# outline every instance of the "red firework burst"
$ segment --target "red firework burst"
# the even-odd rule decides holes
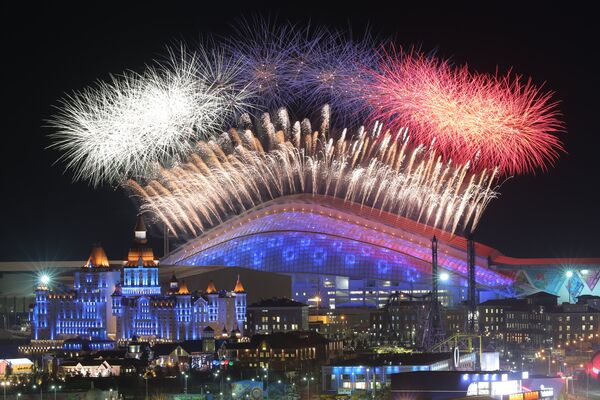
[[[564,125],[559,118],[556,102],[552,100],[552,93],[543,91],[529,80],[525,81],[519,76],[502,76],[470,72],[467,66],[455,67],[445,61],[419,53],[390,52],[385,54],[381,69],[371,72],[374,83],[367,98],[374,107],[373,118],[388,124],[393,130],[408,126],[411,139],[419,143],[431,143],[444,157],[461,163],[469,161],[478,169],[498,168],[501,173],[510,174],[526,173],[552,165],[564,147],[554,133],[563,129]]]

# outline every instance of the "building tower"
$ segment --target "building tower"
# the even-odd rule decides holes
[[[425,341],[427,348],[441,341],[445,338],[445,333],[443,327],[443,322],[441,305],[439,301],[439,279],[438,256],[438,243],[437,238],[433,235],[432,242],[432,286],[429,317],[430,321],[429,325],[430,327],[428,338]]]
[[[237,325],[237,329],[243,330],[244,325],[245,327],[246,313],[246,309],[247,305],[246,300],[246,292],[241,282],[239,274],[233,291],[235,296],[235,312]]]
[[[476,313],[478,301],[477,297],[476,286],[475,254],[476,256],[475,247],[475,243],[471,235],[470,237],[469,235],[467,243],[468,272],[468,333],[475,333],[477,316]]]
[[[129,251],[123,270],[122,294],[124,297],[146,295],[160,295],[161,293],[158,276],[158,263],[154,260],[154,256],[152,248],[148,246],[146,226],[142,215],[140,215],[135,228],[134,237],[134,241]]]
[[[48,296],[49,290],[47,284],[44,280],[41,279],[35,290],[35,300],[36,300],[33,311],[32,325],[33,339],[36,340],[48,338],[54,338],[52,334],[50,336],[48,318]]]
[[[175,307],[175,318],[177,334],[177,340],[187,340],[192,338],[191,326],[192,316],[192,296],[184,280],[182,280],[175,296],[176,300]]]
[[[219,294],[215,286],[214,281],[210,280],[205,293],[207,298],[208,323],[213,324],[217,321],[218,317],[219,308],[218,303]]]

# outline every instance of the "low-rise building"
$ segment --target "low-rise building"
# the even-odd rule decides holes
[[[246,324],[248,337],[254,334],[267,334],[277,332],[300,331],[305,331],[309,328],[308,323],[309,305],[286,298],[272,298],[270,299],[265,299],[247,306],[247,320]]]
[[[357,391],[375,391],[390,387],[393,374],[418,371],[447,371],[455,369],[473,369],[476,363],[477,353],[459,354],[457,359],[453,353],[415,353],[411,354],[386,354],[378,355],[368,354],[351,359],[322,366],[322,392],[351,394]]]
[[[538,348],[543,346],[564,345],[570,341],[596,338],[600,331],[600,310],[595,308],[584,299],[577,304],[557,304],[558,296],[543,292],[539,292],[522,298],[516,298],[489,300],[478,305],[479,317],[479,325],[486,341],[495,341],[509,347],[514,346]]]
[[[307,331],[295,331],[293,332],[280,332],[267,335],[255,335],[247,342],[224,342],[219,349],[218,353],[220,358],[232,361],[245,368],[267,368],[271,370],[291,370],[310,367],[316,364],[322,364],[341,356],[343,352],[343,341],[329,340],[315,332]]]
[[[181,371],[192,369],[197,370],[201,370],[210,368],[216,351],[214,339],[206,338],[201,340],[193,340],[176,343],[166,343],[156,344],[152,349],[154,358],[153,365],[166,368],[172,367],[176,367]]]
[[[88,357],[69,360],[63,360],[58,367],[58,374],[64,376],[71,376],[94,377],[101,378],[106,377],[126,375],[130,375],[142,370],[139,360],[123,358],[117,359],[106,359],[99,357],[93,358]]]
[[[26,358],[17,358],[13,359],[0,359],[0,376],[17,375],[24,375],[33,373],[33,369],[34,365],[30,359]]]

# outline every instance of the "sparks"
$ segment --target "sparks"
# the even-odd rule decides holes
[[[546,92],[518,76],[500,76],[471,72],[467,66],[453,67],[449,62],[417,53],[391,52],[385,55],[379,70],[368,70],[375,82],[365,97],[374,108],[373,119],[387,122],[393,127],[408,126],[414,141],[421,143],[435,143],[435,149],[446,158],[461,163],[472,161],[477,169],[498,167],[501,173],[512,174],[524,173],[546,168],[554,162],[563,148],[555,133],[563,128],[556,107],[557,103],[552,101],[552,93]]]
[[[302,193],[331,196],[350,202],[409,217],[417,221],[451,231],[474,228],[488,203],[496,194],[494,190],[495,171],[486,171],[476,174],[469,173],[469,163],[461,165],[443,162],[436,152],[423,146],[410,147],[404,130],[397,135],[385,130],[378,123],[370,133],[362,128],[351,138],[346,130],[337,133],[329,132],[328,113],[325,109],[319,130],[313,131],[311,123],[307,120],[290,124],[286,112],[280,111],[273,123],[269,114],[264,114],[259,129],[264,135],[258,136],[250,129],[240,131],[232,129],[217,139],[198,142],[196,151],[188,161],[172,168],[161,168],[158,178],[144,185],[132,180],[129,185],[141,199],[142,209],[154,213],[175,234],[196,236],[205,230],[258,205],[275,198]]]
[[[78,92],[65,99],[59,113],[49,123],[57,129],[52,146],[63,152],[62,159],[66,162],[67,168],[75,171],[75,180],[88,180],[94,187],[103,183],[118,184],[131,177],[142,177],[151,175],[158,164],[166,165],[191,152],[193,142],[214,132],[235,113],[244,108],[249,92],[238,83],[239,64],[225,62],[221,54],[207,51],[188,55],[184,50],[179,56],[171,52],[171,61],[147,68],[142,74],[130,72],[113,78],[108,82],[101,82],[95,87]]]

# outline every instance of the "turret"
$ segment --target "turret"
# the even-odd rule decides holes
[[[236,284],[233,291],[235,296],[235,311],[237,326],[243,327],[246,319],[246,297],[247,295],[243,285],[240,279],[240,276],[238,275]]]
[[[208,322],[214,322],[218,320],[218,299],[219,295],[213,281],[211,280],[208,285],[205,293],[207,298],[208,303],[207,307],[208,311]]]
[[[169,283],[169,290],[170,294],[176,294],[179,289],[179,283],[175,275],[173,274],[171,279]]]
[[[178,332],[177,337],[178,340],[186,340],[191,339],[192,333],[190,330],[192,318],[192,308],[191,294],[184,280],[182,280],[179,285],[178,291],[175,295],[177,305],[175,309],[176,313],[177,331]]]
[[[98,244],[92,246],[90,255],[84,267],[90,268],[109,267],[109,261],[105,252],[102,246]]]
[[[37,340],[40,339],[51,339],[49,334],[48,311],[48,300],[50,277],[44,273],[40,278],[35,291],[36,301],[34,307],[32,318],[32,322],[33,338]]]
[[[146,227],[143,217],[140,215],[135,226],[133,243],[128,253],[127,259],[123,271],[123,278],[122,295],[127,296],[150,295],[161,295],[158,277],[158,263],[154,260],[154,256],[152,248],[147,246]]]
[[[115,289],[111,296],[112,300],[112,314],[115,316],[121,316],[122,314],[122,291],[121,286],[118,282],[115,286]]]

